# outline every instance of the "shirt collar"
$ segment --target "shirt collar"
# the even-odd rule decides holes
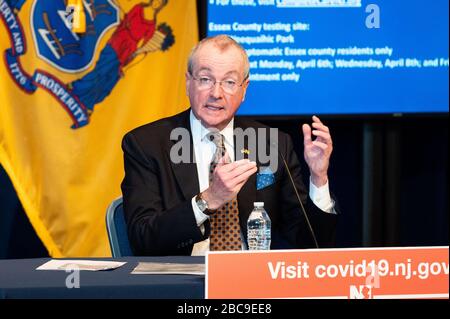
[[[196,118],[191,108],[190,114],[190,118],[191,128],[193,136],[197,136],[200,137],[200,140],[203,141],[205,140],[206,136],[211,131],[204,127],[200,120]],[[233,131],[234,127],[234,116],[224,129],[219,132],[219,133],[223,135],[225,140],[225,143],[232,147],[233,147],[234,143]]]

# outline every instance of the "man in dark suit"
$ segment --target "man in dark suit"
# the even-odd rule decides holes
[[[315,241],[301,208],[280,153],[285,158],[307,213],[319,247],[329,247],[333,245],[336,213],[328,188],[328,178],[327,174],[332,147],[332,140],[328,129],[317,117],[313,117],[312,128],[304,123],[303,130],[305,147],[304,156],[310,170],[310,185],[309,196],[301,176],[300,165],[289,136],[279,131],[276,141],[268,141],[268,135],[260,132],[270,129],[260,123],[233,117],[245,97],[249,81],[249,61],[244,49],[228,36],[217,36],[202,41],[192,50],[186,75],[186,86],[191,108],[177,115],[142,126],[128,133],[123,140],[125,167],[125,177],[122,183],[125,215],[132,249],[136,255],[201,255],[210,250],[246,249],[246,223],[255,201],[263,201],[272,222],[271,249],[316,247]],[[257,172],[262,173],[263,164],[260,158],[250,159],[239,159],[245,153],[255,152],[262,145],[267,145],[269,150],[275,149],[276,167],[270,171],[269,183],[261,184]],[[260,143],[256,147],[247,139],[243,149],[237,149],[236,129],[253,130]],[[188,160],[179,163],[173,148],[183,144],[183,152],[189,152]],[[183,141],[174,137],[180,130],[190,135]]]

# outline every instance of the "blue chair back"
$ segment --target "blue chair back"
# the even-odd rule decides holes
[[[106,224],[108,236],[112,254],[112,257],[134,256],[130,246],[127,231],[127,226],[125,222],[123,207],[123,203],[122,196],[112,202],[109,206],[107,210],[106,217]]]

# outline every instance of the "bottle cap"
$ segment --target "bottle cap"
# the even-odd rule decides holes
[[[264,207],[264,202],[254,202],[254,207],[258,207],[259,208]]]

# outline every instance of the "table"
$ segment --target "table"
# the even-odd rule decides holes
[[[11,298],[129,298],[138,299],[142,298],[161,299],[195,299],[204,298],[204,276],[192,275],[176,275],[161,274],[154,275],[130,274],[139,262],[204,263],[204,257],[180,256],[173,256],[169,257],[129,257],[110,259],[112,258],[82,258],[92,260],[105,260],[124,261],[128,263],[117,269],[108,271],[80,271],[80,288],[66,288],[66,279],[71,274],[64,271],[52,271],[34,270],[39,266],[50,260],[49,258],[0,260],[0,299]]]

